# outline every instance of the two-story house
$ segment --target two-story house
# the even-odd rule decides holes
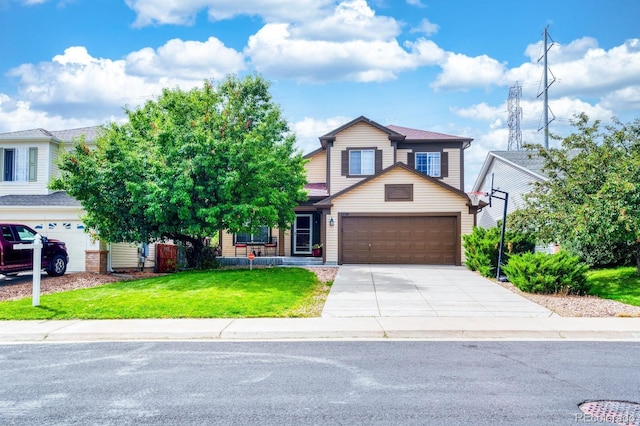
[[[120,244],[106,245],[95,240],[87,233],[81,219],[84,212],[80,203],[64,192],[49,190],[48,185],[51,179],[59,175],[56,160],[62,151],[70,148],[78,138],[83,137],[88,146],[94,147],[100,126],[60,131],[48,131],[42,128],[0,134],[0,222],[20,223],[29,226],[44,236],[61,240],[66,243],[69,256],[68,272],[122,269],[132,269],[139,266],[138,246],[131,244]],[[145,267],[153,268],[153,252],[146,259]]]
[[[260,246],[269,256],[268,249],[261,243],[270,242],[276,254],[282,256],[311,256],[315,245],[322,244],[325,264],[377,263],[382,264],[430,264],[461,265],[463,261],[462,235],[473,231],[477,211],[464,191],[464,152],[473,139],[395,126],[383,126],[365,117],[360,117],[320,137],[320,148],[306,156],[308,201],[295,209],[296,219],[289,231],[265,228],[253,235],[221,233],[222,256],[242,256]]]

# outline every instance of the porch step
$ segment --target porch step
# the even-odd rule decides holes
[[[272,257],[262,256],[260,257],[255,257],[253,261],[253,265],[258,266],[324,266],[322,258],[308,257],[280,257],[282,256]],[[220,257],[216,259],[221,266],[249,266],[249,260],[245,257]]]
[[[322,258],[308,257],[284,257],[282,265],[285,266],[320,266],[324,265]]]

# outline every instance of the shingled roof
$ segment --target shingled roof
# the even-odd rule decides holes
[[[39,139],[54,140],[65,142],[70,142],[84,135],[87,141],[95,141],[102,126],[93,126],[89,127],[86,127],[56,131],[51,131],[41,128],[19,131],[3,133],[0,133],[0,140],[22,140],[24,139],[35,140]]]
[[[77,200],[68,195],[63,191],[59,191],[48,195],[10,195],[0,196],[0,206],[15,206],[34,207],[47,206],[51,207],[55,206],[72,207],[81,207],[81,203]]]
[[[405,141],[413,140],[420,141],[459,141],[461,140],[470,141],[473,139],[429,131],[428,131],[404,127],[393,125],[388,125],[387,128],[406,137]]]
[[[491,151],[492,154],[497,157],[512,163],[524,169],[528,170],[541,176],[546,177],[543,171],[544,159],[537,154],[537,152],[529,151]]]

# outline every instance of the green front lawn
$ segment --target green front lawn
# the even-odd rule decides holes
[[[51,319],[112,319],[135,318],[227,318],[250,317],[294,317],[318,315],[329,288],[320,282],[313,272],[300,268],[270,268],[249,270],[227,270],[196,272],[184,272],[141,280],[119,282],[98,287],[40,296],[40,307],[33,307],[31,298],[0,302],[0,320]]]
[[[587,276],[587,283],[590,289],[589,294],[602,298],[616,300],[631,305],[640,306],[640,275],[637,275],[637,267],[619,267],[614,268],[588,271]]]

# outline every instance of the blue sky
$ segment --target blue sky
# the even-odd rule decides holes
[[[318,137],[362,114],[384,125],[392,124],[474,138],[473,146],[466,151],[466,188],[472,185],[488,150],[506,149],[508,140],[507,101],[509,89],[517,80],[522,86],[522,137],[525,142],[542,142],[542,101],[537,96],[541,88],[542,66],[537,60],[542,53],[542,32],[547,25],[554,44],[549,51],[549,67],[556,79],[548,94],[554,119],[550,132],[566,136],[570,118],[581,111],[606,123],[614,116],[628,122],[640,116],[640,3],[636,0],[467,0],[178,0],[0,0],[0,132],[38,128],[57,130],[101,124],[123,118],[123,105],[136,106],[158,95],[163,87],[192,88],[206,79],[220,79],[229,74],[258,73],[272,82],[272,94],[296,133],[301,151],[308,152],[319,146]]]

